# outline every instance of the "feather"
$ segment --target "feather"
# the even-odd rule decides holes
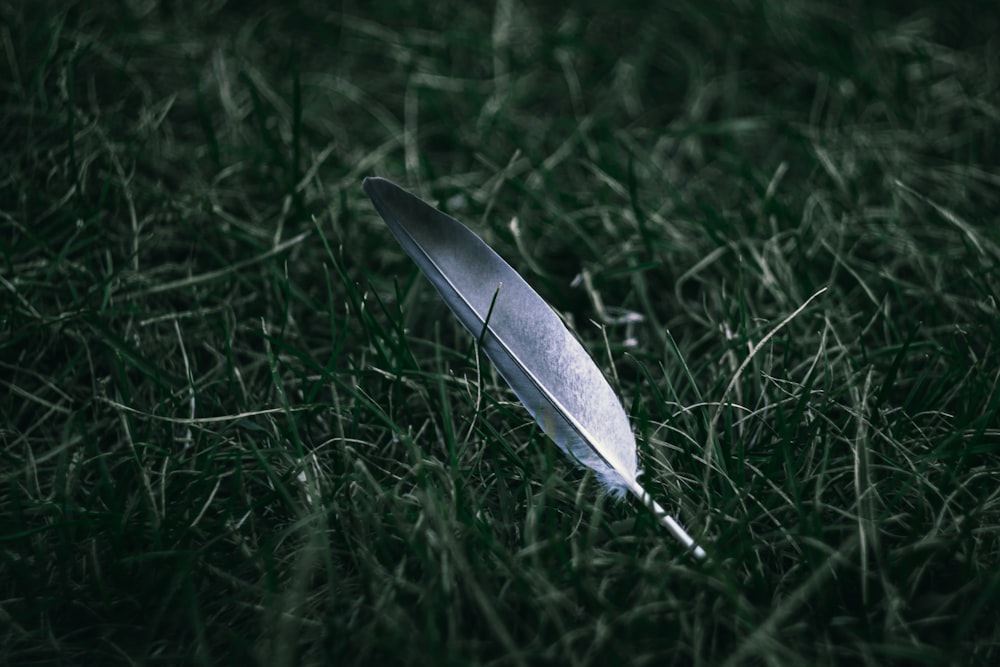
[[[700,559],[706,555],[690,536],[639,484],[636,442],[623,406],[596,364],[547,303],[527,284],[523,278],[479,237],[456,219],[439,211],[386,179],[372,177],[364,179],[363,188],[405,252],[414,260],[462,324],[477,339],[487,356],[547,435],[576,462],[593,470],[606,489],[617,498],[630,491],[652,510],[665,527]]]

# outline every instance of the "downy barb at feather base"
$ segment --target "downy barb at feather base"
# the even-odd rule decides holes
[[[706,555],[681,525],[647,494],[638,482],[639,473],[635,439],[621,403],[596,364],[547,303],[516,272],[479,237],[456,219],[439,211],[386,179],[373,177],[364,179],[363,188],[403,249],[414,260],[462,324],[478,341],[492,363],[552,441],[579,463],[593,469],[607,490],[619,498],[629,491],[654,512],[663,525],[700,559]]]

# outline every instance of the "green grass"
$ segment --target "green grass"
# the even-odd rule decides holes
[[[586,3],[573,9],[500,0],[488,8],[396,3],[237,3],[163,2],[13,2],[0,9],[0,158],[0,660],[1,664],[990,665],[1000,660],[1000,149],[1000,15],[991,3],[785,2]],[[713,560],[695,563],[637,502],[613,502],[546,439],[391,237],[359,187],[371,173],[389,177],[452,212],[480,233],[566,317],[620,392],[638,434],[647,488],[697,536]]]

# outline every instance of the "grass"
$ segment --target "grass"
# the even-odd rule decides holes
[[[15,2],[2,8],[3,164],[0,212],[0,662],[7,664],[729,664],[995,664],[1000,656],[1000,315],[1000,123],[999,16],[990,3],[811,2],[586,3],[573,9],[500,0],[492,6],[294,3],[163,2]],[[395,243],[359,188],[369,174],[388,176],[460,217],[508,259],[570,322],[620,392],[638,433],[646,487],[704,543],[713,560],[695,563],[635,502],[614,503],[550,444]]]

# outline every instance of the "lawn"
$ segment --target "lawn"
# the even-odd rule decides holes
[[[1000,12],[993,2],[739,2],[429,3],[15,0],[0,7],[0,251],[0,664],[429,665],[992,665],[1000,662]],[[710,558],[698,562],[635,499],[615,500],[549,440],[397,243],[360,188],[370,174],[389,178],[468,224],[562,315],[620,395],[636,433],[645,486],[704,546]]]

